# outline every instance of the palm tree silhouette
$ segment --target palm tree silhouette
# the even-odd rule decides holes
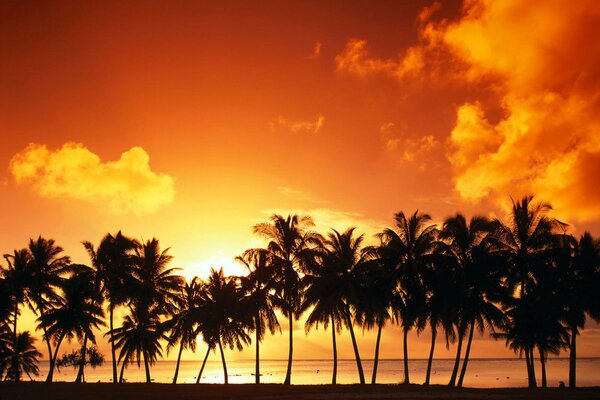
[[[365,262],[356,271],[360,288],[358,291],[358,303],[356,307],[356,319],[364,329],[369,330],[377,326],[377,334],[372,375],[371,384],[375,384],[376,382],[379,358],[379,353],[382,331],[385,326],[392,318],[391,308],[393,299],[395,295],[395,289],[396,285],[389,270],[384,267],[378,258],[378,247],[369,247],[365,249]]]
[[[129,312],[125,317],[121,326],[110,331],[110,340],[115,342],[115,347],[119,349],[119,355],[118,362],[122,362],[121,369],[119,376],[119,382],[123,382],[123,374],[127,364],[136,361],[139,369],[142,359],[144,363],[146,383],[151,383],[150,367],[162,354],[161,340],[168,340],[168,338],[164,333],[160,322],[158,310],[154,308],[142,310],[133,305],[130,305]]]
[[[37,240],[30,239],[28,248],[31,255],[30,265],[31,275],[31,279],[29,283],[30,296],[40,317],[44,316],[48,304],[56,299],[56,289],[61,283],[61,275],[67,270],[70,263],[70,257],[61,255],[63,248],[55,244],[54,239],[45,239],[39,236]],[[49,354],[51,356],[52,349],[45,327],[42,327]],[[52,365],[46,381],[51,381],[51,377]]]
[[[482,334],[486,326],[492,330],[503,322],[503,312],[496,304],[504,298],[502,287],[503,272],[497,258],[490,254],[492,246],[495,242],[491,236],[493,225],[487,218],[479,216],[472,217],[469,222],[461,213],[446,219],[439,236],[445,240],[456,264],[455,278],[457,291],[460,297],[457,312],[458,317],[459,350],[465,333],[468,326],[469,334],[463,364],[457,386],[462,387],[467,368],[475,326]],[[449,385],[455,387],[461,355],[458,350]]]
[[[196,339],[200,331],[199,324],[202,322],[201,317],[201,308],[203,305],[204,289],[203,282],[198,277],[194,277],[190,282],[186,282],[177,297],[175,309],[169,315],[167,320],[163,324],[163,329],[170,332],[167,347],[167,351],[180,342],[173,382],[176,383],[178,375],[181,356],[184,349],[189,349],[195,352],[196,346]]]
[[[111,345],[112,373],[112,379],[113,383],[117,383],[117,361],[115,345],[115,340],[112,339],[112,332],[114,332],[114,311],[117,306],[125,304],[130,296],[134,279],[132,275],[133,267],[132,268],[133,251],[139,246],[138,242],[125,236],[119,231],[116,235],[106,234],[96,249],[91,242],[84,241],[83,244],[91,259],[94,267],[98,272],[98,276],[102,284],[102,289],[104,296],[108,301],[109,321],[109,333],[111,337],[109,341]]]
[[[436,228],[434,224],[428,224],[431,219],[429,215],[416,211],[407,219],[403,211],[395,214],[396,229],[386,228],[379,236],[381,241],[380,250],[380,259],[391,272],[394,280],[398,285],[393,302],[393,309],[396,319],[400,321],[403,330],[404,372],[404,384],[410,384],[408,364],[408,332],[415,326],[419,332],[425,327],[425,321],[422,317],[426,299],[423,284],[423,272],[436,247],[435,242]]]
[[[17,336],[17,325],[19,313],[19,305],[23,303],[27,300],[32,308],[34,307],[32,303],[28,301],[29,285],[32,279],[30,261],[31,257],[28,249],[22,249],[20,250],[14,250],[13,254],[5,254],[4,257],[6,260],[8,267],[2,270],[6,290],[10,296],[12,304],[13,325],[12,329],[13,335],[13,340],[16,344]]]
[[[27,330],[16,335],[16,340],[9,340],[7,337],[4,343],[5,350],[0,353],[0,377],[5,376],[4,380],[12,380],[16,382],[20,382],[23,372],[31,379],[31,375],[39,376],[39,369],[37,365],[37,359],[43,355],[38,352],[34,345],[35,340]],[[7,336],[11,335],[9,332]]]
[[[269,253],[270,262],[275,271],[273,285],[278,295],[277,306],[289,319],[289,347],[288,362],[284,384],[290,384],[293,354],[293,320],[300,317],[303,291],[301,278],[298,271],[303,269],[311,258],[315,246],[320,243],[320,235],[306,229],[314,225],[311,217],[302,217],[295,215],[283,216],[275,214],[270,217],[270,222],[261,223],[254,226],[253,231],[269,241],[266,248]]]
[[[236,260],[246,268],[248,272],[247,276],[241,278],[241,287],[244,294],[245,292],[245,303],[248,307],[248,311],[253,317],[253,328],[255,332],[256,359],[255,364],[255,383],[260,384],[260,360],[259,347],[267,329],[273,334],[277,328],[281,330],[275,311],[275,306],[277,299],[274,289],[271,285],[273,278],[274,270],[270,262],[268,250],[260,249],[252,249],[247,251],[241,256],[236,257]]]
[[[554,259],[557,264],[560,284],[559,295],[563,298],[564,308],[564,321],[570,332],[569,348],[570,352],[569,363],[569,387],[576,387],[576,338],[580,329],[585,328],[586,312],[600,321],[600,313],[594,313],[593,302],[597,297],[597,288],[600,260],[600,241],[592,237],[589,232],[585,232],[578,241],[569,235],[557,235],[556,252]]]
[[[235,347],[241,351],[244,344],[248,344],[252,341],[245,328],[252,326],[253,315],[248,312],[242,301],[242,294],[238,287],[235,277],[226,277],[222,268],[217,271],[212,269],[205,287],[205,300],[206,324],[203,334],[207,335],[210,343],[216,343],[219,348],[224,372],[224,383],[228,385],[228,373],[223,348],[223,344],[231,349]]]
[[[357,273],[366,262],[366,253],[361,247],[363,236],[354,237],[354,228],[352,227],[341,233],[334,229],[329,233],[323,243],[323,250],[320,255],[321,263],[320,267],[312,268],[316,274],[307,276],[313,288],[306,291],[307,304],[315,306],[307,321],[307,328],[319,322],[323,322],[325,329],[330,318],[332,323],[332,333],[335,338],[336,324],[339,328],[343,324],[347,327],[350,333],[358,371],[360,384],[365,384],[364,373],[353,326],[354,320],[351,308],[355,308],[359,302],[359,293],[360,287],[357,278]]]
[[[103,311],[93,294],[93,289],[90,289],[90,277],[92,273],[88,267],[80,265],[76,268],[75,273],[61,283],[62,296],[59,296],[38,320],[40,326],[46,333],[48,340],[52,339],[56,342],[51,360],[47,381],[51,383],[60,346],[65,338],[69,341],[75,336],[82,342],[86,337],[95,344],[95,338],[93,330],[103,326]]]
[[[505,258],[509,269],[506,283],[511,291],[519,291],[518,296],[522,299],[526,298],[527,292],[535,286],[537,280],[546,267],[548,254],[552,244],[556,229],[560,223],[546,215],[552,208],[547,202],[533,203],[533,196],[527,196],[518,201],[513,203],[512,211],[509,223],[505,224],[498,220],[494,220],[495,228],[494,235],[498,240],[497,244],[498,248],[497,253]],[[528,377],[530,387],[536,387],[533,347],[526,347],[521,349],[525,354]],[[534,342],[526,341],[522,343],[527,346],[533,346]],[[524,307],[523,302],[518,302],[517,307]],[[524,315],[530,312],[529,308],[525,308]]]

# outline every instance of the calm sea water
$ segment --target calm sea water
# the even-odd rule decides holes
[[[526,369],[524,359],[471,359],[469,363],[464,385],[471,387],[522,387],[527,385]],[[293,360],[292,384],[331,384],[332,360]],[[600,386],[600,358],[582,358],[577,361],[577,382],[579,386]],[[232,360],[227,362],[230,383],[254,383],[254,360]],[[399,383],[403,381],[403,361],[387,359],[379,361],[377,383]],[[281,383],[285,375],[288,360],[261,360],[261,383]],[[562,358],[548,359],[547,372],[549,386],[558,386],[560,381],[568,382],[568,359]],[[435,384],[447,384],[455,361],[441,359],[433,362],[431,382]],[[158,382],[171,383],[176,361],[159,361],[150,369],[153,381]],[[357,367],[354,360],[339,360],[337,383],[358,383]],[[178,383],[194,383],[202,361],[181,361]],[[201,383],[223,383],[223,370],[220,361],[208,361],[204,371]],[[86,382],[106,382],[111,380],[111,363],[106,363],[101,367],[94,369],[86,368]],[[410,360],[409,368],[411,383],[423,383],[428,360]],[[142,382],[146,379],[143,367],[139,368],[134,364],[126,369],[124,376],[128,382]],[[73,381],[77,372],[71,368],[63,368],[55,374],[55,379],[61,381]],[[373,364],[372,360],[364,359],[363,366],[367,382],[370,382]],[[45,377],[48,369],[47,361],[41,361],[39,381]],[[542,381],[539,363],[536,367],[538,384]]]

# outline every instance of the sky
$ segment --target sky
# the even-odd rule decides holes
[[[436,223],[457,212],[504,218],[512,199],[531,194],[554,205],[554,217],[569,223],[571,232],[600,234],[600,3],[593,0],[531,2],[523,0],[407,1],[200,2],[178,1],[87,1],[24,2],[7,0],[0,2],[0,247],[2,254],[25,246],[31,237],[54,238],[77,263],[89,262],[80,241],[98,242],[105,233],[120,231],[138,239],[158,238],[184,276],[206,276],[212,265],[235,275],[243,271],[232,259],[248,248],[264,244],[250,229],[274,212],[311,214],[320,232],[354,226],[372,242],[374,233],[391,224],[394,212],[427,211]],[[295,358],[325,358],[331,355],[330,336],[322,330],[305,335],[301,320],[296,327]],[[478,336],[472,351],[473,357],[501,357],[514,355],[502,343]],[[600,329],[591,323],[582,334],[577,350],[580,356],[600,356]],[[401,357],[399,329],[391,326],[384,331],[381,354],[385,358]],[[265,358],[286,358],[286,332],[267,338],[262,348]],[[411,357],[426,357],[429,346],[428,332],[410,337]],[[375,332],[361,332],[359,345],[364,357],[372,357]],[[349,337],[344,333],[339,343],[341,358],[353,357]],[[229,353],[231,358],[253,358],[252,350]],[[24,315],[24,329],[34,329],[33,315]],[[438,357],[451,357],[453,353],[438,345]]]

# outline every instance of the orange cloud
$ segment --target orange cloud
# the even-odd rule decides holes
[[[271,129],[275,130],[279,127],[294,133],[310,133],[315,134],[319,132],[324,125],[325,119],[323,115],[319,114],[312,120],[291,120],[281,116],[277,118],[277,121],[271,123]]]
[[[132,213],[137,215],[154,213],[163,206],[172,202],[175,194],[173,178],[167,175],[154,173],[149,166],[149,157],[145,150],[140,147],[134,147],[122,154],[119,160],[110,162],[101,162],[100,157],[79,143],[68,142],[57,150],[51,151],[44,145],[32,143],[14,156],[10,162],[10,170],[17,183],[29,183],[40,196],[48,198],[68,198],[86,201],[104,207],[115,213]]]
[[[425,52],[423,48],[418,46],[408,48],[403,54],[399,55],[397,60],[389,59],[371,58],[367,50],[367,40],[351,39],[347,43],[343,52],[335,57],[336,70],[339,72],[364,77],[378,74],[397,79],[401,79],[408,75],[419,73],[423,68],[425,64],[424,56]]]
[[[494,1],[490,0],[465,0],[461,16],[454,23],[444,19],[438,22],[432,21],[432,16],[441,6],[437,3],[424,9],[417,18],[419,43],[406,49],[395,59],[374,58],[367,53],[367,41],[354,39],[348,42],[344,51],[335,58],[337,71],[363,77],[379,74],[405,84],[407,75],[430,85],[439,79],[467,83],[480,92],[483,87],[491,87],[498,104],[489,104],[489,98],[471,99],[457,107],[456,123],[450,133],[447,155],[452,165],[455,190],[462,198],[470,201],[491,200],[501,204],[509,194],[516,196],[532,193],[553,203],[560,217],[584,220],[600,218],[600,188],[597,184],[600,170],[600,42],[596,38],[600,36],[600,2],[587,0],[566,4],[557,0],[534,2],[523,0]],[[390,151],[404,147],[399,138],[388,137],[385,144]],[[502,111],[500,118],[487,110],[482,103]],[[402,158],[406,160],[413,159],[409,150]],[[419,149],[419,142],[414,142],[411,147]]]
[[[502,106],[506,115],[493,124],[478,103],[467,103],[459,107],[456,124],[451,134],[451,150],[449,156],[455,172],[455,188],[464,199],[475,200],[504,197],[508,194],[536,193],[540,197],[553,203],[559,215],[580,220],[597,219],[600,215],[600,189],[597,184],[600,173],[600,91],[597,83],[600,77],[600,46],[595,38],[600,34],[597,22],[600,15],[600,3],[592,1],[577,2],[566,7],[562,2],[552,1],[540,3],[514,1],[467,1],[462,19],[438,30],[451,53],[467,65],[467,79],[475,81],[492,76],[497,77],[502,93]]]
[[[400,163],[418,161],[422,164],[418,167],[422,170],[426,168],[426,160],[429,153],[438,147],[439,143],[433,135],[427,135],[417,138],[402,137],[397,132],[396,126],[393,122],[389,122],[382,125],[380,128],[381,137],[384,142],[386,151],[392,153]]]

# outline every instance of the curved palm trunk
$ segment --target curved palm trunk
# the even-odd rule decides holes
[[[375,353],[374,360],[374,364],[372,376],[371,384],[375,384],[376,382],[377,370],[378,368],[379,352],[381,336],[383,325],[383,323],[379,322],[378,331],[376,341]]]
[[[346,307],[346,316],[351,336],[358,371],[360,384],[363,385],[365,384],[364,372],[363,370],[356,339],[355,336],[352,322],[349,309]]]
[[[452,387],[456,386],[456,382],[460,361],[461,353],[462,351],[463,335],[460,331],[459,334],[459,339],[455,361],[454,367],[452,373],[451,378],[448,385]]]
[[[75,382],[78,383],[82,383],[84,379],[84,373],[87,345],[88,337],[87,332],[84,336],[84,338],[80,354],[80,363],[77,376]]]
[[[150,372],[149,363],[148,363],[146,351],[142,351],[143,357],[145,369],[146,383],[151,383],[151,379]]]
[[[48,352],[49,368],[49,372],[52,365],[52,356],[53,354],[50,342],[50,339],[47,334],[47,330],[45,326],[42,326],[43,335],[43,339],[46,343]],[[40,306],[38,306],[38,310],[40,314],[40,318],[44,320],[44,308]],[[16,322],[15,324],[15,330],[16,328]]]
[[[196,384],[198,384],[200,382],[202,374],[206,364],[210,351],[210,347],[209,345],[205,356],[200,370],[198,374],[198,376],[196,380]]]
[[[223,368],[224,376],[224,384],[228,384],[228,374],[225,359],[223,350],[222,345],[220,340],[219,338],[218,344],[221,356]]]
[[[404,327],[403,332],[403,351],[404,361],[403,359],[404,367],[404,384],[410,384],[409,372],[408,361],[408,346],[407,342],[408,338],[408,333],[409,329]]]
[[[436,327],[433,324],[431,327],[432,334],[432,338],[429,356],[428,359],[428,363],[427,367],[426,376],[424,384],[429,386],[430,380],[431,370],[432,366],[432,362],[435,348],[436,341],[437,331]]]
[[[569,359],[569,387],[573,388],[576,387],[576,346],[577,326],[573,326],[571,329],[570,352]]]
[[[112,304],[109,307],[110,330],[110,341],[111,347],[112,365],[113,379],[113,383],[121,382],[122,372],[119,381],[117,381],[117,363],[115,347],[113,336],[113,320],[114,308]]]
[[[177,359],[175,373],[174,372],[173,382],[171,383],[175,384],[177,381],[180,364],[181,357],[183,349],[183,344],[184,342],[183,337],[180,343],[180,346]]]
[[[292,367],[293,347],[293,313],[291,310],[289,313],[289,349],[288,362],[285,380],[284,379],[284,384],[288,385],[291,384],[291,371]]]
[[[64,333],[60,335],[60,336],[55,349],[54,354],[51,358],[50,363],[50,369],[47,377],[46,382],[52,382],[53,378],[53,374],[57,356],[58,355],[58,351],[61,343],[64,338]]]
[[[475,323],[475,319],[471,323],[469,335],[466,349],[462,367],[460,375],[457,386],[462,387],[467,368],[468,363],[469,359],[473,336]]]
[[[259,315],[255,316],[255,326],[257,327],[256,332],[256,350],[255,359],[256,357],[255,366],[255,384],[260,384],[260,364],[259,349],[260,339],[259,341],[261,331],[260,330],[260,326]]]
[[[333,365],[332,384],[334,385],[336,384],[337,376],[337,352],[336,337],[336,333],[335,320],[332,314],[331,319],[332,327],[331,325],[332,332],[333,354]]]
[[[546,364],[545,366],[546,359],[545,355],[542,350],[538,348],[540,357],[541,366],[542,382],[541,384],[543,388],[547,387]]]
[[[528,385],[530,387],[532,387],[531,382],[532,382],[531,367],[531,363],[530,354],[528,349],[526,349],[525,352],[525,358],[527,371]]]
[[[127,359],[124,359],[121,365],[121,370],[120,370],[118,382],[120,383],[124,383],[123,382],[124,371],[127,363]]]

